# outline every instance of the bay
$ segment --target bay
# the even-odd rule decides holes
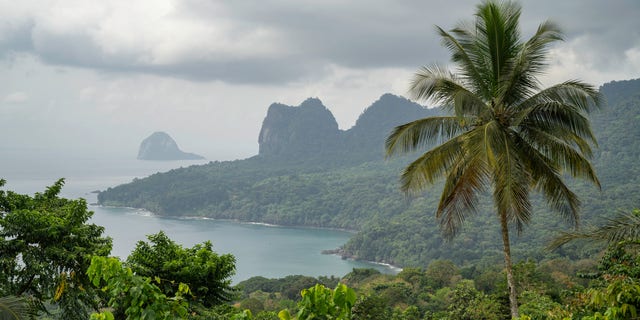
[[[30,194],[41,192],[59,178],[64,177],[66,182],[60,196],[70,198],[85,198],[90,204],[89,209],[95,212],[91,222],[105,227],[105,234],[113,238],[112,255],[125,259],[139,240],[146,240],[146,235],[164,231],[172,239],[185,247],[211,240],[214,250],[219,254],[232,253],[236,259],[236,274],[232,279],[234,283],[256,276],[275,278],[291,275],[326,276],[343,276],[355,268],[373,268],[385,273],[397,273],[397,269],[388,266],[362,261],[344,260],[337,256],[320,254],[322,250],[337,248],[346,242],[352,234],[346,231],[274,226],[251,223],[202,219],[178,219],[154,216],[151,212],[138,209],[95,206],[96,194],[91,191],[101,190],[158,172],[163,172],[176,168],[206,163],[208,161],[173,161],[165,162],[143,161],[113,157],[64,157],[47,154],[10,153],[0,160],[0,177],[7,180],[6,190]]]

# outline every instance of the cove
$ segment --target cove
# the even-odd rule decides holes
[[[399,270],[378,264],[361,261],[344,260],[337,256],[320,254],[322,250],[339,248],[353,235],[349,232],[334,230],[272,226],[215,220],[177,219],[156,216],[147,211],[130,208],[115,208],[90,205],[89,210],[95,212],[90,222],[104,227],[106,236],[113,237],[112,255],[125,259],[140,240],[146,240],[147,235],[163,231],[173,240],[182,245],[189,246],[211,240],[214,250],[219,254],[232,253],[236,259],[236,274],[232,279],[235,284],[254,276],[277,278],[289,275],[326,276],[332,275],[342,277],[356,268],[374,268],[385,273],[395,273]],[[9,154],[5,157],[0,157],[0,166],[5,170],[2,177],[7,180],[6,190],[29,194],[43,191],[60,177],[67,178],[60,196],[73,199],[84,198],[89,203],[97,202],[94,190],[101,190],[158,172],[165,172],[171,169],[197,164],[203,164],[207,161],[148,162],[131,159],[95,157],[82,158],[62,157],[44,154],[29,155],[25,154]],[[43,164],[40,159],[51,159]]]
[[[334,255],[322,255],[321,250],[337,248],[346,242],[352,234],[344,231],[321,229],[286,227],[228,221],[201,219],[180,219],[155,216],[146,211],[129,208],[122,208],[91,206],[90,210],[95,211],[91,222],[105,227],[105,234],[113,238],[113,246],[112,255],[125,259],[139,240],[146,240],[146,235],[163,231],[172,239],[181,245],[189,247],[205,241],[211,241],[214,249],[218,254],[232,253],[236,259],[236,274],[232,279],[235,284],[254,276],[262,276],[268,278],[278,278],[290,275],[325,276],[344,276],[355,268],[373,268],[384,273],[397,273],[397,269],[374,263],[344,259]]]

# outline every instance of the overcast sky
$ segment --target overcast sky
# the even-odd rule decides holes
[[[342,129],[351,127],[361,112],[385,92],[406,95],[408,78],[422,65],[448,62],[448,55],[434,32],[434,24],[450,30],[458,21],[471,19],[478,1],[375,0],[340,1],[334,0],[306,1],[124,0],[119,1],[93,0],[0,0],[0,153],[39,149],[76,153],[114,154],[135,158],[140,141],[155,131],[167,131],[185,151],[201,154],[212,160],[244,158],[257,154],[258,133],[268,107],[273,101],[295,106],[308,97],[318,97],[332,111]],[[529,37],[541,21],[549,19],[559,23],[567,39],[553,47],[546,84],[577,78],[599,85],[614,80],[640,78],[640,0],[537,0],[523,1],[522,36]]]

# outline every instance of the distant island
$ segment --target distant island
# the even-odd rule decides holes
[[[158,131],[160,132],[155,132],[141,142],[137,158],[137,160],[144,160],[167,161],[174,160],[201,160],[206,158],[196,154],[184,152],[180,150],[177,144],[167,133]]]

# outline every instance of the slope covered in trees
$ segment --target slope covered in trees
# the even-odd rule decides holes
[[[607,83],[600,89],[608,102],[606,106],[592,115],[592,126],[600,146],[594,151],[593,163],[602,185],[601,190],[581,181],[571,181],[571,186],[582,202],[582,216],[581,225],[595,224],[615,214],[620,210],[639,207],[640,198],[638,174],[640,155],[640,129],[637,125],[640,115],[640,80]],[[493,209],[486,198],[482,213],[468,221],[461,236],[450,243],[442,243],[433,214],[438,199],[432,194],[442,189],[436,186],[422,196],[423,201],[412,201],[415,208],[407,210],[392,219],[390,223],[382,223],[368,228],[355,235],[345,247],[345,251],[361,258],[384,260],[410,265],[422,265],[433,258],[446,258],[459,262],[484,260],[489,262],[492,255],[496,261],[498,247],[493,240],[499,236],[496,227],[491,224]],[[537,212],[531,226],[520,235],[514,238],[514,255],[523,258],[528,257],[538,259],[550,254],[542,249],[557,232],[568,228],[561,220],[549,213],[539,199],[534,197],[534,208]],[[552,254],[566,255],[572,258],[580,258],[592,255],[598,248],[589,246],[584,247],[571,244]],[[421,221],[421,223],[406,223],[406,221]]]
[[[313,316],[324,319],[389,319],[406,320],[429,319],[509,319],[505,274],[499,266],[458,265],[446,260],[432,260],[427,267],[406,268],[397,275],[384,275],[373,269],[355,269],[343,278],[329,277],[288,276],[281,279],[252,278],[230,287],[230,278],[235,268],[235,258],[228,254],[218,255],[207,241],[189,248],[179,245],[162,233],[148,236],[148,242],[140,241],[125,262],[108,256],[110,239],[101,237],[102,227],[87,223],[90,214],[83,199],[71,200],[58,197],[63,181],[58,181],[44,192],[31,196],[0,190],[0,248],[0,260],[4,271],[0,280],[0,318],[88,319],[115,319],[242,319],[246,320],[309,319]],[[602,256],[575,261],[564,258],[546,258],[539,262],[521,261],[514,266],[522,319],[604,319],[634,319],[640,304],[640,257],[638,253],[640,210],[633,210],[618,216],[616,225],[634,228],[623,235],[609,223],[586,231],[587,236],[611,244]],[[31,281],[24,282],[20,274],[30,274]],[[18,263],[20,259],[29,259],[29,264]]]
[[[258,155],[249,159],[224,162],[216,162],[161,173],[104,191],[99,196],[100,204],[145,208],[161,215],[184,216],[202,216],[279,224],[353,229],[359,232],[342,248],[345,255],[368,260],[382,261],[404,266],[424,266],[434,259],[450,259],[458,263],[474,262],[482,264],[491,264],[500,259],[500,249],[494,240],[499,236],[494,223],[493,209],[489,200],[482,198],[480,214],[470,219],[463,229],[462,235],[448,244],[443,241],[434,216],[441,186],[436,185],[416,197],[408,198],[399,191],[398,178],[408,158],[385,161],[383,157],[383,139],[395,125],[438,112],[434,109],[426,110],[402,98],[386,95],[363,112],[355,127],[345,131],[336,130],[333,149],[314,150],[314,145],[297,144],[296,157]],[[617,210],[637,207],[640,202],[640,127],[636,125],[640,119],[640,79],[608,83],[600,88],[609,104],[592,115],[592,125],[600,146],[594,152],[593,162],[602,184],[602,190],[580,181],[570,181],[572,188],[582,201],[582,224],[596,223],[605,217],[614,215]],[[549,214],[534,194],[535,219],[522,235],[515,237],[514,256],[538,259],[550,253],[542,251],[545,243],[559,231],[568,228],[560,219]],[[586,256],[600,249],[569,244],[555,253],[575,258]],[[280,134],[293,142],[299,132],[295,130],[285,130]],[[285,117],[294,107],[280,107]]]

